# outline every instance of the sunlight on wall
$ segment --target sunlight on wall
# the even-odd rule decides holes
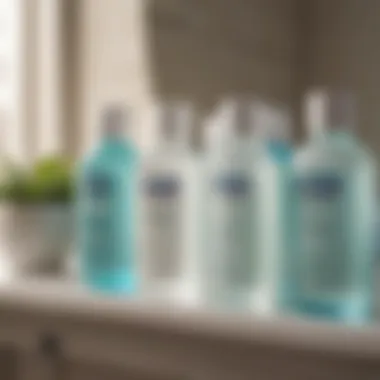
[[[23,138],[19,118],[20,96],[20,30],[21,4],[20,0],[0,0],[0,149],[2,154],[8,155],[17,160],[22,159],[23,154],[22,143]]]

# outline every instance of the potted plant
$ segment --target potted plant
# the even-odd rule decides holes
[[[55,273],[63,271],[72,241],[72,228],[73,224],[72,205],[73,191],[72,168],[71,163],[62,157],[48,157],[40,160],[29,169],[21,168],[10,164],[4,171],[0,183],[0,224],[1,238],[0,249],[7,259],[5,265],[11,266],[7,272],[25,274]]]

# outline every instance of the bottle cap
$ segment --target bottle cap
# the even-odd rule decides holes
[[[355,123],[356,114],[355,113],[355,102],[354,97],[350,92],[339,91],[315,90],[306,95],[306,124],[311,133],[319,133],[324,131],[328,128],[337,129],[352,129]]]
[[[126,127],[128,123],[128,115],[125,107],[120,106],[116,105],[112,105],[104,109],[102,115],[102,130],[104,134],[109,135],[115,135],[119,136],[124,134]]]
[[[226,99],[222,101],[219,107],[220,117],[222,118],[221,122],[225,129],[239,136],[244,137],[252,136],[257,125],[257,112],[259,104],[256,99],[242,98],[237,98],[233,99]]]
[[[257,105],[257,134],[262,140],[266,140],[287,141],[290,139],[290,130],[291,118],[289,109],[286,107],[262,102]]]
[[[218,141],[223,144],[223,140],[227,145],[232,139],[247,139],[254,140],[255,137],[265,140],[271,139],[280,140],[288,140],[290,132],[290,114],[288,109],[284,107],[268,103],[255,98],[246,99],[236,98],[223,100],[207,122],[207,133],[206,137],[210,143]]]
[[[177,102],[171,103],[156,105],[154,115],[156,127],[156,140],[168,142],[185,142],[189,141],[193,119],[193,109],[189,102]]]
[[[225,148],[231,147],[231,144],[247,141],[252,142],[256,131],[257,121],[257,100],[253,98],[226,98],[219,103],[213,113],[210,115],[205,124],[205,136],[206,144],[210,147],[219,148],[223,150]]]

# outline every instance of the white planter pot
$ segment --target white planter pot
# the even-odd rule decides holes
[[[70,249],[72,245],[73,229],[73,217],[72,210],[70,205],[2,205],[0,208],[0,250],[4,263],[3,267],[12,275],[17,274],[25,275],[32,274],[56,274],[64,271]]]

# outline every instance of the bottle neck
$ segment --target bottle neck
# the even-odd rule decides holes
[[[308,128],[310,133],[310,137],[315,140],[328,140],[332,141],[336,140],[341,141],[353,139],[357,117],[354,97],[351,93],[344,91],[334,91],[323,89],[310,92],[306,98],[306,113]]]
[[[121,131],[116,131],[107,129],[103,129],[101,135],[101,140],[104,142],[116,143],[125,142],[126,140],[125,136],[124,135]]]
[[[289,162],[287,161],[291,160],[292,154],[292,150],[290,144],[286,141],[285,140],[279,141],[275,141],[271,140],[273,141],[268,141],[266,145],[267,152],[272,156],[277,159],[284,162]]]
[[[189,145],[189,139],[184,126],[181,128],[177,126],[166,125],[164,126],[158,126],[156,133],[156,141],[153,148],[157,151],[169,152],[173,152],[184,151],[188,149]]]
[[[103,133],[97,149],[100,152],[107,152],[107,154],[112,151],[116,154],[123,154],[129,146],[133,147],[129,139],[122,134],[117,133]]]

